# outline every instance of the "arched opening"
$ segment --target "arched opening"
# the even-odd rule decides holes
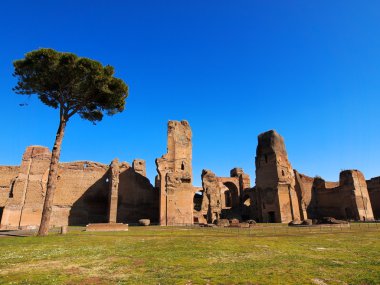
[[[193,201],[193,209],[197,211],[201,211],[202,205],[203,195],[203,191],[199,191],[194,194]]]
[[[193,199],[193,220],[194,224],[205,223],[207,223],[207,210],[206,213],[202,212],[202,207],[203,199],[206,198],[204,194],[204,191],[199,191],[195,193]]]
[[[234,183],[230,182],[229,182],[222,183],[229,189],[226,191],[225,192],[225,201],[226,207],[239,207],[239,194],[237,186]]]

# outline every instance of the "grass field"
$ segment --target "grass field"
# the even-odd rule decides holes
[[[380,224],[356,224],[348,228],[292,228],[282,225],[270,226],[260,225],[252,229],[175,228],[153,227],[130,227],[129,232],[109,233],[97,233],[83,232],[81,228],[70,228],[70,232],[64,236],[53,233],[46,238],[30,237],[8,237],[0,238],[0,284],[318,284],[380,284]]]

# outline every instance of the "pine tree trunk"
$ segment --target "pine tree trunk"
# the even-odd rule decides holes
[[[62,142],[66,125],[66,120],[61,117],[59,127],[57,131],[56,137],[52,153],[49,172],[48,175],[48,179],[46,192],[41,220],[38,236],[44,236],[48,235],[49,228],[52,211],[53,200],[56,188],[57,179],[58,175],[59,162],[61,147]]]

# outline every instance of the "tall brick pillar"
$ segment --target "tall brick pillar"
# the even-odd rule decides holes
[[[117,221],[117,213],[118,199],[119,177],[120,172],[119,167],[119,162],[117,158],[112,161],[112,162],[110,166],[109,189],[109,205],[108,222],[111,223],[116,223]]]
[[[288,158],[285,146],[284,140],[276,131],[273,130],[260,134],[258,138],[258,144],[256,154],[256,186],[258,194],[259,205],[261,212],[261,220],[264,222],[279,222],[286,223],[291,221],[300,219],[299,204],[297,195],[295,189],[295,179],[294,172]]]
[[[168,138],[167,153],[160,158],[156,159],[157,169],[159,176],[156,182],[160,191],[160,225],[167,225],[193,224],[193,204],[194,188],[192,185],[192,135],[191,129],[187,121],[169,121],[168,126]]]

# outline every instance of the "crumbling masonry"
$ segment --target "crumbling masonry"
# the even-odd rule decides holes
[[[58,184],[54,199],[51,226],[78,225],[86,225],[90,223],[122,223],[137,224],[140,219],[149,219],[152,224],[168,225],[189,225],[195,223],[217,223],[219,219],[255,220],[259,222],[271,222],[286,223],[292,221],[330,217],[339,219],[369,221],[380,218],[380,176],[366,181],[363,174],[357,170],[341,171],[338,182],[328,182],[319,177],[309,177],[293,169],[288,158],[283,138],[276,131],[269,131],[259,135],[255,161],[256,171],[256,185],[251,188],[249,176],[240,168],[233,168],[230,173],[230,177],[219,177],[210,170],[202,170],[202,187],[194,187],[192,181],[192,133],[188,121],[169,121],[168,128],[167,153],[156,160],[157,174],[154,187],[146,177],[145,160],[134,160],[132,166],[115,158],[110,165],[87,161],[60,163],[58,174]],[[0,166],[0,212],[1,228],[8,229],[38,227],[40,222],[51,154],[48,148],[40,146],[30,146],[25,151],[20,166]]]
[[[159,220],[161,225],[193,224],[193,204],[194,188],[192,184],[192,133],[189,125],[187,121],[170,121],[168,124],[168,130],[167,153],[156,161],[158,176],[156,179],[156,186],[159,191],[160,201],[159,210]]]

